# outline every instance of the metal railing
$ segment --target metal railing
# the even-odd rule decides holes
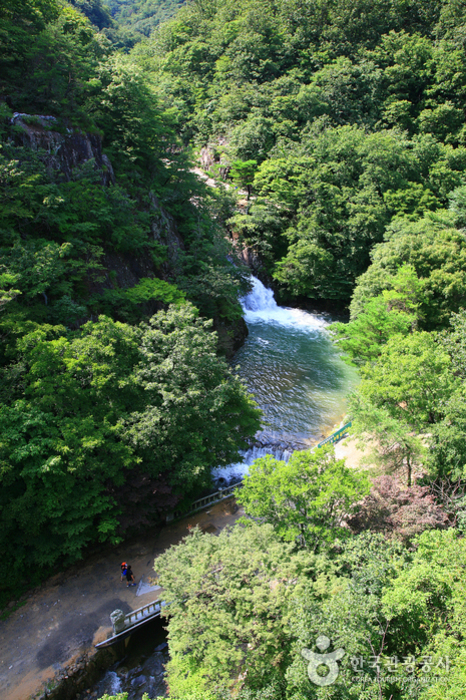
[[[143,624],[152,618],[159,617],[162,609],[166,604],[165,602],[156,600],[137,609],[125,615],[118,625],[118,631],[114,627],[114,635],[105,641],[97,644],[95,648],[100,648],[108,646],[115,643],[120,639],[131,633],[131,631]],[[166,521],[181,517],[184,517],[231,497],[236,489],[242,487],[242,481],[239,481],[227,487],[218,489],[217,491],[194,501],[191,505],[192,507],[190,511],[185,513],[176,512]],[[319,448],[326,444],[338,442],[346,433],[353,423],[349,422],[343,426],[319,443],[313,449]]]
[[[231,497],[236,489],[242,487],[242,481],[238,481],[225,488],[220,488],[215,492],[199,499],[191,503],[191,507],[189,511],[176,511],[170,514],[166,518],[166,522],[168,523],[178,519],[186,517],[203,509],[210,505],[213,505]]]
[[[352,423],[353,422],[349,422],[340,428],[318,444],[317,447],[318,448],[330,443],[334,444],[343,438],[349,427],[351,427]]]
[[[240,487],[242,485],[242,481],[239,481],[225,488],[221,488],[217,491],[202,498],[198,499],[192,503],[192,508],[190,512],[191,513],[195,512],[202,509],[207,506],[221,501],[227,498],[233,494],[236,488]]]
[[[124,621],[124,627],[125,631],[129,628],[148,618],[153,617],[160,615],[162,605],[157,600],[138,609],[132,611],[125,616]]]
[[[192,502],[190,510],[185,512],[179,510],[166,516],[166,523],[185,517],[186,517],[203,509],[210,505],[213,505],[233,495],[235,490],[242,487],[243,482],[241,480],[225,488],[221,488],[215,492]],[[353,423],[349,422],[343,426],[319,443],[312,449],[317,449],[325,445],[330,443],[334,444],[343,438],[347,430]]]
[[[121,640],[130,635],[137,628],[154,618],[160,617],[162,608],[166,605],[165,601],[154,601],[146,605],[127,614],[123,618],[113,622],[113,634],[104,641],[97,643],[94,647],[98,649],[107,647],[117,643]]]

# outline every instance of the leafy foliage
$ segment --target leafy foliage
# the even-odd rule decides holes
[[[376,365],[363,368],[360,393],[375,405],[386,408],[392,416],[404,419],[419,431],[426,425],[436,423],[441,415],[443,404],[455,390],[458,382],[452,375],[450,368],[451,360],[438,343],[435,334],[422,331],[405,337],[393,336],[383,348]]]
[[[0,57],[1,87],[0,170],[0,352],[2,440],[0,446],[2,527],[0,550],[11,569],[11,584],[81,557],[87,545],[96,541],[114,542],[138,519],[123,512],[124,498],[141,499],[141,484],[151,484],[151,521],[187,497],[210,485],[210,467],[239,459],[238,451],[259,427],[259,414],[240,383],[217,356],[217,336],[186,299],[192,299],[218,324],[238,321],[241,311],[237,297],[245,287],[243,272],[225,259],[229,251],[221,229],[222,199],[206,189],[192,173],[189,155],[180,151],[171,116],[163,112],[144,74],[133,60],[117,52],[108,39],[115,27],[100,0],[74,0],[72,4],[50,0],[29,0],[23,3],[1,3]]]
[[[89,19],[91,23],[99,29],[110,26],[111,24],[111,17],[102,0],[70,0],[70,4],[77,8],[81,12]]]
[[[462,11],[451,1],[370,3],[362,0],[350,9],[345,1],[303,2],[247,0],[185,4],[174,17],[133,50],[133,56],[144,71],[183,140],[209,149],[220,171],[231,174],[256,194],[246,212],[237,212],[230,221],[248,245],[254,248],[287,295],[348,301],[356,281],[369,265],[371,248],[383,240],[385,227],[404,217],[415,223],[425,214],[446,206],[449,192],[462,185],[465,163],[463,98],[466,82],[465,58],[459,43],[463,24]],[[266,214],[273,222],[274,232],[260,219]],[[252,183],[251,178],[253,161],[259,165]]]
[[[235,460],[239,448],[245,448],[247,437],[258,430],[260,412],[246,395],[244,388],[238,379],[234,379],[225,362],[216,355],[216,336],[208,332],[211,323],[197,318],[196,310],[187,305],[154,315],[148,324],[142,327],[141,352],[142,360],[136,372],[137,381],[146,399],[143,410],[134,410],[128,418],[126,429],[129,441],[141,455],[149,470],[170,471],[172,480],[183,490],[191,489],[196,483],[207,484],[211,481],[209,469],[213,464],[225,465]]]
[[[129,2],[125,0],[103,0],[103,3],[110,13],[117,27],[105,32],[115,46],[129,48],[149,35],[161,23],[173,16],[184,0],[133,0]]]
[[[423,331],[406,336],[393,335],[382,348],[376,363],[367,363],[362,369],[362,380],[351,402],[355,433],[366,443],[368,434],[374,437],[374,449],[370,460],[379,461],[389,471],[407,470],[407,486],[411,485],[413,464],[421,462],[426,449],[418,435],[431,430],[430,426],[442,425],[446,417],[445,408],[461,388],[461,383],[452,371],[450,356],[443,349],[436,334]]]
[[[58,561],[73,561],[81,555],[84,545],[97,539],[114,541],[122,506],[118,501],[118,489],[124,486],[128,470],[143,469],[152,477],[166,475],[179,500],[184,493],[209,485],[211,464],[225,464],[238,458],[238,449],[244,447],[246,438],[259,427],[259,415],[238,380],[231,375],[224,361],[216,357],[216,336],[208,331],[209,323],[198,319],[194,308],[187,305],[154,315],[149,324],[138,329],[101,316],[98,322],[88,322],[78,331],[66,334],[64,327],[42,325],[18,342],[19,360],[4,371],[1,414],[3,428],[0,446],[2,520],[0,550],[11,563],[12,576],[24,575],[31,570],[51,566]]]
[[[138,284],[133,287],[126,289],[107,289],[95,299],[95,304],[105,311],[109,311],[112,315],[129,322],[137,320],[141,313],[140,309],[142,305],[149,305],[154,302],[160,302],[165,305],[176,304],[182,304],[185,300],[185,294],[175,286],[157,278],[142,278]]]
[[[292,598],[301,585],[301,572],[315,566],[312,554],[293,555],[291,545],[283,545],[270,526],[252,525],[244,529],[224,530],[217,537],[204,535],[197,529],[181,544],[170,549],[156,560],[157,571],[162,572],[160,580],[169,599],[171,619],[169,633],[171,656],[169,667],[171,692],[175,698],[197,697],[216,698],[223,689],[242,686],[237,674],[248,678],[248,686],[259,688],[285,672],[287,664],[287,625],[288,607]]]
[[[430,467],[434,477],[447,477],[453,481],[464,480],[466,462],[464,432],[464,422],[466,414],[465,392],[464,353],[466,334],[466,312],[452,315],[450,332],[442,333],[441,344],[451,359],[453,373],[458,383],[456,391],[449,397],[444,406],[444,419],[433,427],[431,444]]]
[[[417,302],[419,282],[413,268],[406,266],[402,266],[392,281],[393,289],[384,291],[379,295],[368,300],[359,315],[348,324],[338,323],[333,324],[331,329],[335,336],[335,341],[348,358],[360,363],[375,359],[380,355],[382,346],[394,335],[406,335],[417,326],[419,305]]]
[[[410,487],[402,486],[396,477],[384,475],[374,479],[370,493],[364,499],[358,511],[349,521],[350,526],[357,532],[368,530],[384,533],[403,540],[408,541],[425,530],[438,528],[445,524],[447,520],[446,514],[442,508],[435,500],[428,487],[415,485]]]
[[[426,159],[426,145],[422,139],[414,143],[405,142],[399,134],[389,131],[366,134],[364,130],[346,125],[303,136],[301,144],[288,146],[286,155],[277,154],[262,165],[255,179],[255,185],[260,195],[275,202],[282,209],[286,206],[289,224],[283,233],[289,242],[287,255],[276,265],[275,277],[299,296],[348,299],[356,277],[367,269],[370,249],[382,239],[384,230],[394,213],[400,210],[399,205],[393,206],[387,197],[390,192],[407,193],[413,186],[413,181],[418,183],[421,198],[427,183],[418,167],[419,157],[423,157],[427,180],[430,168],[436,167],[448,155],[442,149],[431,151]],[[435,195],[441,194],[436,187]]]
[[[351,304],[351,314],[353,319],[360,315],[365,303],[385,290],[393,290],[397,288],[400,293],[416,298],[419,305],[417,313],[420,327],[430,330],[445,327],[452,312],[458,312],[465,304],[464,292],[466,280],[464,277],[466,269],[464,260],[465,252],[464,236],[461,229],[455,228],[451,212],[444,212],[428,216],[416,222],[410,222],[405,219],[400,220],[390,226],[386,232],[384,242],[374,248],[372,254],[372,263],[368,269],[358,280]],[[404,282],[398,279],[399,269],[407,266],[415,271],[418,281],[413,280],[417,288],[413,288],[413,282],[407,278]]]
[[[428,531],[413,540],[414,551],[408,552],[399,543],[386,541],[380,534],[364,533],[343,543],[332,553],[316,556],[280,542],[270,525],[249,524],[215,536],[193,531],[183,542],[156,559],[156,568],[170,600],[169,642],[172,653],[167,672],[172,697],[182,700],[214,699],[234,696],[246,700],[301,698],[305,700],[390,697],[409,698],[443,697],[441,688],[451,689],[450,698],[463,675],[461,642],[464,623],[463,585],[461,571],[465,542],[454,530]],[[331,685],[321,689],[308,681],[307,664],[301,653],[303,649],[316,650],[316,638],[323,633],[331,640],[330,650],[344,648],[338,679]],[[417,661],[412,669],[403,661],[414,655]],[[428,685],[421,680],[431,671]],[[450,661],[450,671],[445,669],[446,656]]]
[[[242,504],[248,516],[271,524],[282,539],[296,543],[303,547],[314,550],[348,534],[344,526],[345,522],[357,508],[356,504],[368,491],[368,481],[364,474],[357,473],[345,467],[343,460],[335,460],[333,447],[319,449],[314,452],[300,451],[293,454],[287,464],[269,456],[256,460],[244,480],[244,484],[236,499]]]

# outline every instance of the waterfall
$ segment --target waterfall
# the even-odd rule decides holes
[[[255,312],[272,311],[276,312],[279,308],[275,300],[274,295],[272,290],[265,287],[261,281],[257,278],[252,276],[251,278],[253,285],[252,289],[246,296],[241,299],[241,304],[245,312],[250,311]]]
[[[217,467],[212,470],[212,474],[215,482],[220,486],[224,486],[235,483],[243,478],[249,473],[249,468],[255,460],[270,454],[277,459],[287,462],[294,450],[281,449],[270,444],[269,446],[263,447],[254,447],[248,450],[240,452],[243,458],[243,462],[234,463],[225,467]]]
[[[268,288],[256,277],[251,277],[252,290],[240,300],[246,321],[250,328],[259,328],[258,324],[264,324],[263,328],[275,327],[278,332],[290,339],[296,337],[298,344],[304,335],[308,344],[313,337],[320,336],[329,322],[324,317],[298,309],[282,307],[277,304],[272,290]],[[242,453],[243,462],[213,469],[213,477],[217,483],[223,485],[237,481],[247,474],[250,466],[255,460],[270,453],[277,459],[287,461],[294,450],[308,448],[322,436],[297,430],[290,423],[285,414],[284,418],[278,427],[276,416],[273,425],[266,425],[256,436],[256,445]],[[281,411],[280,396],[273,385],[275,377],[270,375],[269,395],[266,399],[267,405],[262,398],[259,402],[265,413],[266,420],[273,414]],[[261,337],[265,333],[261,333],[248,343],[260,343],[263,347],[272,346],[271,341]],[[280,344],[280,338],[276,338],[274,342]],[[293,347],[289,351],[293,356]]]
[[[265,287],[263,283],[257,278],[252,276],[251,279],[253,286],[252,290],[240,300],[243,310],[246,323],[256,323],[261,322],[278,324],[287,327],[310,331],[323,330],[328,323],[323,317],[318,315],[309,313],[297,308],[291,308],[278,306],[272,290]]]

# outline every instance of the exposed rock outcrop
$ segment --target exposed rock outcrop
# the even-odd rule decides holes
[[[115,182],[115,175],[110,161],[106,155],[102,153],[102,142],[99,135],[87,133],[77,129],[59,129],[57,119],[51,116],[29,115],[22,113],[15,113],[11,120],[12,130],[12,138],[17,145],[28,147],[39,152],[47,167],[62,174],[65,180],[70,180],[73,169],[93,159],[96,170],[100,171],[102,183],[105,186]]]
[[[206,147],[201,148],[199,155],[200,166],[204,171],[208,171],[214,165],[215,161],[215,154],[214,150],[210,147],[206,146]]]
[[[65,181],[71,180],[74,169],[91,161],[103,185],[115,184],[115,176],[110,160],[102,151],[102,141],[99,135],[65,127],[53,116],[35,115],[16,112],[10,120],[10,140],[16,145],[35,150],[55,179],[58,175]],[[87,287],[90,295],[100,294],[106,289],[118,288],[125,289],[133,287],[143,278],[156,276],[171,282],[180,271],[180,252],[185,250],[185,244],[178,231],[175,219],[165,210],[154,193],[149,194],[152,239],[167,248],[167,259],[158,266],[147,250],[139,253],[122,253],[106,250],[102,259],[103,267],[102,273],[88,279]],[[223,320],[214,319],[214,328],[218,334],[220,351],[229,359],[244,342],[248,334],[247,327],[243,319],[226,324]],[[201,151],[205,168],[219,161],[213,148],[206,148]],[[146,304],[146,312],[155,313],[164,305],[156,301]]]
[[[150,193],[150,205],[152,217],[151,224],[151,230],[155,241],[167,246],[167,254],[168,258],[167,262],[163,264],[162,268],[166,274],[170,271],[177,271],[179,264],[179,257],[180,251],[185,249],[184,241],[178,233],[176,223],[172,216],[161,206],[155,194]]]
[[[248,335],[248,329],[243,317],[233,322],[227,323],[225,321],[215,318],[213,326],[218,335],[218,342],[219,350],[229,359],[231,359],[236,351],[243,345]]]
[[[210,144],[200,149],[199,162],[202,170],[208,172],[213,168],[218,168],[218,172],[223,181],[227,179],[230,169],[230,160],[226,152],[225,152],[228,145],[227,140],[223,137],[218,137],[216,144]]]

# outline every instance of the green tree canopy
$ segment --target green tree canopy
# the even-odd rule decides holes
[[[295,452],[286,463],[269,456],[256,460],[245,478],[243,487],[237,496],[238,502],[243,506],[248,517],[270,523],[283,540],[294,542],[305,548],[316,550],[339,537],[344,538],[348,533],[344,526],[345,521],[357,507],[357,503],[370,489],[365,475],[346,468],[343,460],[335,460],[333,447],[318,449],[314,452],[306,451]]]
[[[404,266],[398,272],[392,282],[393,290],[383,290],[382,294],[367,301],[360,314],[349,323],[336,323],[331,325],[331,332],[335,334],[335,341],[348,358],[359,363],[376,359],[381,351],[381,347],[394,335],[406,335],[417,326],[419,305],[417,301],[419,294],[420,283],[412,267]]]
[[[245,680],[248,687],[261,688],[284,676],[290,659],[288,623],[293,598],[303,586],[303,573],[319,567],[311,553],[294,554],[292,544],[282,544],[270,525],[259,526],[251,523],[248,527],[236,527],[232,530],[223,530],[218,536],[204,535],[197,528],[179,545],[173,547],[156,559],[155,567],[170,605],[169,639],[171,659],[168,665],[171,692],[175,698],[202,697],[212,700],[228,689],[241,688]]]
[[[0,547],[3,557],[11,562],[12,576],[79,558],[85,545],[97,539],[115,541],[121,510],[117,490],[124,485],[128,470],[141,469],[152,477],[164,476],[178,497],[210,484],[210,467],[237,460],[247,438],[259,428],[259,412],[224,362],[216,354],[216,339],[191,305],[187,305],[157,314],[148,325],[137,328],[101,316],[98,322],[88,322],[78,331],[68,334],[63,327],[42,326],[20,338],[18,363],[4,369],[1,408],[3,430],[0,444],[2,521]]]
[[[278,539],[269,525],[250,524],[247,528],[239,526],[215,536],[194,531],[180,544],[156,559],[156,570],[170,600],[169,642],[172,653],[168,668],[168,680],[173,697],[180,700],[214,699],[233,696],[246,700],[301,698],[306,700],[358,698],[395,695],[402,699],[414,696],[423,700],[443,697],[441,688],[451,700],[464,675],[461,642],[464,624],[461,565],[465,544],[455,531],[427,531],[414,541],[411,553],[398,543],[386,541],[381,534],[364,533],[341,544],[336,558],[292,550]],[[343,648],[345,654],[339,665],[339,676],[333,685],[323,689],[309,682],[303,649],[314,650],[318,635],[327,635],[334,649]],[[429,669],[436,678],[429,677],[429,685],[421,681]],[[414,670],[403,660],[416,656]],[[449,656],[450,669],[445,668]]]
[[[445,327],[448,323],[451,312],[457,312],[466,302],[464,295],[466,280],[466,249],[464,236],[461,230],[454,227],[452,217],[448,211],[437,214],[429,215],[415,222],[410,222],[405,219],[394,222],[387,229],[384,242],[375,246],[371,255],[372,263],[366,272],[359,277],[351,304],[351,315],[354,319],[360,314],[368,300],[379,295],[382,291],[394,289],[399,268],[405,265],[411,266],[419,279],[418,297],[420,326],[428,330]]]
[[[459,383],[451,371],[451,359],[443,349],[435,334],[422,331],[405,337],[393,336],[383,348],[376,364],[372,366],[368,364],[362,371],[362,381],[359,387],[360,394],[376,406],[386,408],[392,416],[407,421],[416,431],[421,431],[429,425],[437,422],[442,418],[444,402],[453,394]]]
[[[230,372],[225,362],[216,355],[216,336],[209,332],[212,323],[198,318],[196,310],[190,304],[155,314],[147,325],[143,325],[140,348],[142,358],[135,372],[136,380],[145,397],[144,410],[133,410],[127,421],[126,434],[150,470],[169,471],[173,482],[185,490],[192,488],[196,483],[210,483],[209,468],[215,464],[224,465],[233,462],[238,455],[238,449],[246,447],[246,439],[260,428],[259,412],[252,399],[247,397],[243,386]]]

